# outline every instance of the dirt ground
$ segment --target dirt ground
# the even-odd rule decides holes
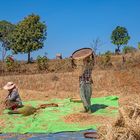
[[[23,101],[36,100],[49,100],[53,98],[79,98],[79,90],[78,77],[76,72],[70,72],[66,73],[58,73],[40,74],[32,75],[6,76],[0,77],[0,102],[4,100],[8,93],[1,88],[9,81],[14,81],[18,86],[20,95]],[[132,69],[119,71],[113,70],[99,70],[93,71],[93,92],[92,97],[100,97],[112,95],[118,95],[119,97],[119,105],[121,106],[125,104],[128,104],[135,101],[135,100],[139,100],[140,90],[140,73],[139,68],[130,68]],[[88,123],[100,123],[104,124],[112,119],[108,117],[104,117],[85,114],[84,113],[80,113],[78,114],[72,114],[63,118],[65,122],[70,123],[75,123],[80,121],[81,125],[87,124]],[[2,103],[0,109],[0,113],[3,108],[2,109]]]
[[[89,124],[90,125],[92,123],[97,124],[101,123],[99,124],[105,124],[109,122],[112,122],[112,118],[111,117],[107,117],[94,115],[82,113],[77,113],[75,114],[71,114],[62,118],[66,123],[79,123],[81,125]],[[29,90],[20,90],[20,94],[23,101],[36,100],[49,100],[53,98],[59,98],[63,99],[64,98],[64,94],[66,94],[65,92],[61,92],[61,94],[54,95],[54,91],[45,92]],[[136,99],[140,99],[137,97],[139,96],[134,94],[132,95],[126,96],[124,95],[120,96],[119,103],[120,105],[129,104],[129,102],[131,102]],[[0,90],[0,100],[1,102],[3,98],[4,99],[7,94],[7,92],[3,90]],[[1,104],[0,114],[1,114],[3,109]],[[107,108],[110,110],[115,109],[113,108]],[[0,123],[4,125],[4,122]],[[77,97],[79,98],[78,94]],[[71,93],[72,95],[74,94],[72,93]],[[99,94],[101,94],[100,92]]]

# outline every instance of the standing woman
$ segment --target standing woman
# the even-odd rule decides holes
[[[90,48],[84,48],[80,49],[76,51],[72,54],[72,58],[74,65],[77,69],[79,74],[79,80],[80,92],[80,96],[83,104],[84,110],[80,112],[86,112],[90,113],[92,112],[91,107],[91,101],[90,101],[92,93],[92,86],[93,82],[92,77],[92,72],[95,60],[94,55],[94,53],[92,49]]]
[[[7,109],[14,110],[23,106],[22,103],[20,96],[18,92],[18,88],[16,86],[13,82],[9,82],[2,88],[8,91],[8,94],[6,98],[5,99],[5,108]]]
[[[92,86],[93,82],[92,77],[92,72],[93,66],[91,62],[93,61],[89,59],[91,58],[89,57],[87,58],[83,58],[83,60],[81,60],[83,64],[81,66],[79,76],[80,92],[80,96],[83,103],[84,110],[80,112],[85,112],[92,113],[91,106],[91,101],[90,101],[92,93]]]

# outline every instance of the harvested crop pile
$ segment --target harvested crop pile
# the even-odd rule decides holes
[[[37,108],[40,109],[44,109],[48,107],[58,107],[58,104],[52,103],[48,104],[42,104]]]
[[[82,114],[78,113],[76,114],[71,114],[64,117],[65,121],[65,122],[70,123],[83,122],[86,120],[89,120],[93,117],[91,115],[87,114]]]
[[[98,130],[99,140],[140,140],[140,109],[140,105],[138,104],[133,104],[125,106],[119,108],[119,116],[112,124],[104,126],[101,126]]]
[[[32,106],[23,106],[23,107],[16,110],[10,111],[7,113],[12,114],[22,114],[24,116],[28,116],[33,114],[37,112],[37,110],[44,109],[48,107],[58,107],[58,104],[52,103],[48,104],[42,104],[37,108],[36,108]]]
[[[111,117],[100,116],[98,115],[93,115],[85,113],[86,114],[82,113],[78,113],[74,114],[70,114],[64,117],[63,118],[64,122],[67,123],[71,123],[69,124],[74,123],[78,123],[82,125],[88,125],[86,124],[90,125],[91,124],[95,124],[107,122],[112,119],[111,118]]]
[[[12,110],[7,113],[10,114],[22,114],[24,116],[28,116],[33,114],[38,110],[32,106],[24,106],[21,108],[16,109],[18,110]]]

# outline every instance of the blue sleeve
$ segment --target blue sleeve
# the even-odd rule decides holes
[[[18,95],[18,93],[14,91],[15,92],[12,92],[10,97],[9,98],[10,102],[11,101],[17,100],[16,99]]]

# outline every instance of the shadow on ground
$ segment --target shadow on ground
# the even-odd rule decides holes
[[[101,109],[104,109],[109,106],[102,104],[93,104],[92,106],[91,104],[91,108],[92,112],[95,112]]]

